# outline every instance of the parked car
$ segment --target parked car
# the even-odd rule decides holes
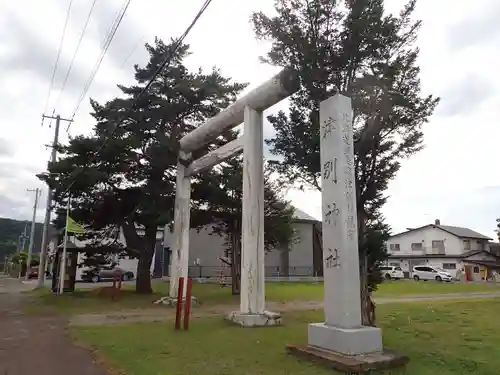
[[[119,268],[113,267],[115,268],[109,268],[89,269],[85,270],[82,274],[82,280],[90,282],[110,281],[114,280],[117,275],[120,274],[123,281],[129,281],[134,279],[134,273],[131,271],[127,271]]]
[[[435,280],[440,282],[442,281],[451,282],[453,278],[452,275],[440,267],[428,265],[422,265],[418,266],[414,266],[412,274],[414,280],[418,281],[419,280]]]
[[[38,278],[38,267],[31,267],[28,271],[28,279],[31,279]]]
[[[388,280],[392,279],[396,279],[396,280],[404,278],[404,274],[402,268],[397,266],[384,266],[380,267],[381,276]]]

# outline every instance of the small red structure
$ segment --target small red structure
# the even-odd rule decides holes
[[[115,300],[119,298],[121,290],[123,277],[123,274],[121,270],[117,270],[114,276],[113,281],[113,290],[112,299]]]
[[[182,310],[184,303],[183,299],[184,283],[184,277],[180,277],[179,280],[177,301],[176,310],[175,329],[178,330],[181,328]],[[184,313],[184,330],[188,330],[189,326],[189,321],[191,304],[192,278],[187,278],[186,289],[186,295]]]

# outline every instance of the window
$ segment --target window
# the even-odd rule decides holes
[[[400,267],[395,267],[395,270],[398,271],[402,271],[402,268]]]
[[[391,263],[390,264],[391,267],[396,267],[400,266],[400,264],[395,262],[393,262]]]
[[[443,263],[443,269],[446,270],[455,270],[456,268],[456,264],[454,263]]]
[[[391,267],[383,266],[384,267],[380,267],[381,272],[382,271],[386,271],[391,270]]]
[[[464,250],[471,250],[471,244],[470,240],[463,240]]]
[[[442,240],[433,240],[432,243],[432,253],[435,254],[445,254],[445,248],[444,241]]]
[[[479,272],[479,268],[480,267],[476,266],[473,268],[473,272],[475,273],[479,273],[480,271]]]
[[[411,246],[411,250],[415,251],[419,251],[423,250],[423,244],[420,242],[416,243],[412,243]]]
[[[441,249],[439,248],[444,248],[444,241],[442,240],[433,240],[432,243],[432,248]]]
[[[393,251],[399,251],[400,249],[400,244],[390,244],[390,250]]]

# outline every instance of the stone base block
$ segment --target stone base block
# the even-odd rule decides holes
[[[242,313],[238,311],[235,311],[228,314],[225,318],[228,321],[246,328],[253,327],[269,327],[278,326],[282,324],[282,319],[280,314],[272,312],[266,311],[262,313],[252,314],[246,313]]]
[[[177,298],[171,298],[173,297],[165,296],[167,297],[163,297],[158,300],[154,301],[154,304],[162,304],[171,307],[176,307],[177,305]],[[191,296],[191,306],[195,306],[199,305],[199,301],[193,296]],[[185,299],[183,299],[183,303],[185,303]]]
[[[345,355],[355,355],[379,352],[383,350],[382,340],[382,336],[380,328],[363,326],[358,328],[342,328],[333,326],[329,326],[324,323],[311,323],[308,328],[308,345],[318,347]]]
[[[349,374],[362,373],[369,373],[376,371],[387,369],[391,369],[404,366],[408,363],[409,359],[407,356],[385,349],[379,352],[361,355],[349,356],[309,345],[305,346],[287,345],[286,349],[288,353],[299,358],[309,360],[320,364],[341,372]]]

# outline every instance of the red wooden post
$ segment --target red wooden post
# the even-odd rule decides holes
[[[122,271],[118,271],[118,290],[121,290],[123,278],[123,273]]]
[[[183,305],[182,301],[183,295],[184,277],[180,277],[179,279],[178,292],[177,300],[176,313],[175,328],[176,330],[180,329],[181,324],[181,320],[182,306]]]
[[[184,330],[188,330],[189,324],[190,311],[191,303],[192,280],[192,278],[188,278],[187,281],[186,294],[186,298],[184,314]]]
[[[112,299],[114,300],[118,298],[120,293],[122,282],[122,275],[121,271],[117,271],[114,275],[113,280],[112,295]]]

